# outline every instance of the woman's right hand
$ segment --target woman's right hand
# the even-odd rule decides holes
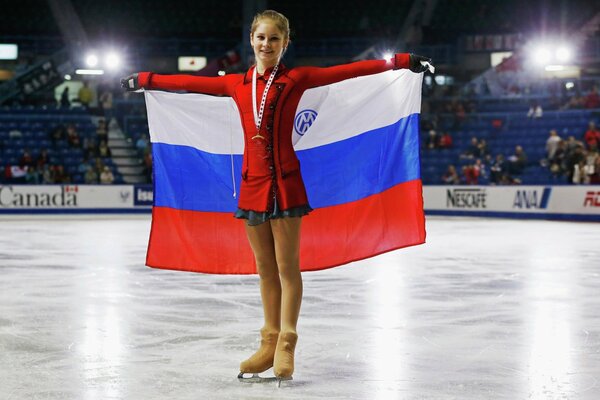
[[[131,75],[130,75],[125,78],[120,79],[121,87],[127,91],[135,91],[140,89],[138,82],[138,75],[139,74],[135,73]]]

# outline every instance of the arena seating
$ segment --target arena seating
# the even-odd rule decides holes
[[[77,131],[82,142],[87,137],[91,138],[96,136],[96,125],[92,121],[92,117],[85,109],[78,107],[67,109],[58,109],[54,107],[14,106],[2,106],[0,110],[0,167],[5,168],[12,165],[18,165],[24,150],[28,150],[35,160],[43,149],[47,149],[50,157],[49,164],[54,165],[63,165],[66,171],[71,177],[71,183],[84,183],[84,176],[78,172],[78,167],[84,160],[84,151],[80,148],[73,148],[69,146],[66,139],[52,143],[50,137],[52,130],[61,125],[73,124]],[[123,183],[123,178],[118,172],[114,163],[111,158],[102,158],[103,164],[110,167],[115,177],[115,183]],[[11,131],[20,131],[18,137],[11,137]],[[7,179],[2,173],[0,181]]]

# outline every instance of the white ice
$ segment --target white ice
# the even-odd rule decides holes
[[[339,268],[304,274],[304,300],[301,313],[294,380],[277,389],[274,384],[246,384],[237,382],[238,364],[257,348],[262,319],[257,276],[217,276],[152,269],[144,266],[150,216],[132,217],[3,219],[0,223],[0,399],[330,399],[599,399],[600,391],[600,224],[586,223],[437,218],[428,217],[428,244],[389,253]]]

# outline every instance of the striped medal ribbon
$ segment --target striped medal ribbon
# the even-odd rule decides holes
[[[256,93],[257,87],[257,70],[256,65],[253,73],[252,88],[252,100],[254,116],[254,120],[257,128],[257,134],[251,139],[256,139],[260,138],[265,139],[260,133],[260,129],[264,112],[264,109],[268,92],[271,86],[278,69],[278,63],[274,68],[267,82],[262,98],[259,111],[257,111]]]

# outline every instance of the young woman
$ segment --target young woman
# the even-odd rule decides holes
[[[149,89],[180,90],[232,97],[238,106],[245,136],[245,145],[242,172],[242,183],[235,217],[246,220],[245,230],[256,261],[264,312],[264,325],[261,330],[261,344],[259,350],[240,365],[240,379],[244,373],[258,374],[272,367],[278,380],[290,379],[294,370],[294,352],[298,337],[296,328],[301,304],[303,286],[299,265],[300,230],[302,217],[311,211],[300,171],[300,166],[292,145],[292,132],[294,115],[303,92],[307,89],[359,76],[373,74],[392,69],[409,68],[414,72],[423,72],[427,69],[421,62],[431,59],[410,54],[397,54],[390,60],[363,61],[329,68],[303,67],[288,69],[280,61],[289,43],[289,23],[286,17],[276,11],[268,10],[256,15],[251,26],[250,39],[257,63],[244,74],[235,74],[212,78],[184,75],[159,75],[147,72],[132,75],[120,81],[126,90]]]

